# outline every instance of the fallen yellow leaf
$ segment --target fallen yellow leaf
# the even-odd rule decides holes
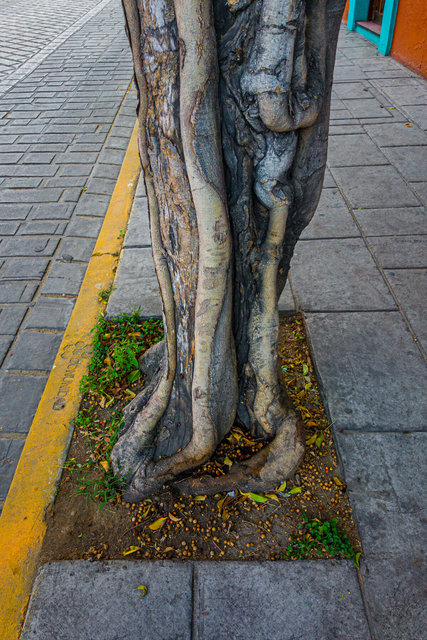
[[[100,464],[105,471],[106,472],[108,472],[109,468],[109,464],[108,461],[104,460],[100,462]]]
[[[179,518],[175,516],[169,512],[169,518],[174,522],[178,522],[182,520],[182,518]]]
[[[154,522],[149,525],[149,529],[153,530],[154,531],[158,530],[164,525],[167,520],[167,517],[161,517]]]
[[[134,546],[130,546],[128,550],[123,552],[123,556],[125,556],[133,553],[141,549],[139,548],[141,547]]]

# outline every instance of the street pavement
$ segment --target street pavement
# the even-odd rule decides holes
[[[44,4],[31,1],[28,11],[35,21],[35,30],[30,29],[26,41],[39,52],[43,44],[50,52],[31,73],[19,79],[23,66],[7,76],[9,84],[19,78],[8,91],[0,95],[0,465],[0,510],[4,502],[17,462],[70,315],[108,205],[135,122],[136,95],[134,89],[129,89],[132,78],[132,64],[119,0],[98,3],[81,0],[65,9],[63,0],[54,1],[43,19]],[[12,21],[12,0],[0,3],[1,30]],[[54,49],[57,35],[68,26],[78,29]],[[15,44],[15,31],[13,37],[2,39],[0,48],[6,56],[7,46]],[[46,21],[49,17],[56,26],[45,33]],[[16,17],[24,8],[24,3],[16,2]],[[32,63],[27,50],[25,64]]]
[[[298,308],[304,312],[315,362],[364,551],[360,576],[349,562],[253,563],[57,563],[43,567],[36,582],[22,638],[55,639],[192,639],[355,640],[416,640],[426,637],[422,586],[425,573],[425,494],[423,476],[426,419],[425,378],[426,255],[425,246],[427,83],[390,58],[381,57],[369,42],[343,28],[340,37],[332,102],[328,167],[319,209],[298,245],[291,267],[291,282],[279,304],[284,313]],[[0,102],[0,110],[16,116],[32,99],[30,116],[4,125],[0,135],[16,158],[2,167],[12,167],[0,185],[6,192],[1,218],[13,234],[0,243],[0,289],[13,298],[0,302],[0,333],[7,346],[0,381],[0,412],[8,422],[0,441],[10,447],[0,464],[1,481],[7,486],[78,289],[123,156],[109,140],[128,140],[133,122],[134,95],[129,94],[107,139],[132,73],[116,2],[111,3],[45,60],[26,80],[19,82]],[[140,308],[143,315],[158,315],[160,307],[150,252],[146,200],[142,184],[138,189],[108,314]],[[98,119],[100,96],[118,106],[108,123]],[[35,160],[40,174],[26,174],[28,154],[47,154],[45,163]],[[57,131],[68,108],[74,114],[64,124],[72,129]],[[150,592],[141,600],[134,588],[146,583]],[[41,180],[25,187],[17,178]],[[40,92],[58,103],[47,107]],[[135,294],[137,272],[145,275]],[[110,29],[107,48],[101,29]],[[63,179],[81,177],[77,185]],[[86,145],[99,143],[95,152]],[[69,156],[83,153],[82,160]]]

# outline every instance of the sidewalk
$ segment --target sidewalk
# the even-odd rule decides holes
[[[279,304],[284,312],[297,308],[304,312],[318,372],[364,550],[360,578],[351,563],[340,561],[284,563],[151,563],[141,562],[57,563],[42,567],[34,590],[22,638],[42,640],[137,638],[155,639],[240,640],[418,640],[424,637],[425,617],[421,592],[424,566],[423,545],[425,499],[423,473],[426,412],[424,351],[427,343],[425,324],[425,233],[426,166],[427,84],[393,60],[379,56],[367,40],[343,29],[340,38],[332,106],[327,176],[318,212],[299,243],[291,267],[292,296],[288,290]],[[159,308],[149,246],[146,199],[139,187],[109,308],[110,315],[140,306],[144,315],[157,315]],[[130,295],[136,254],[146,278],[136,299]],[[146,597],[140,600],[134,589],[144,583],[150,588]]]
[[[30,35],[23,43],[17,28],[9,39],[0,38],[0,54],[15,62],[22,58],[25,63],[6,75],[0,85],[0,433],[0,511],[3,504],[36,409],[72,310],[113,190],[135,121],[136,94],[128,90],[132,77],[132,63],[123,23],[122,8],[117,0],[100,2],[81,0],[66,9],[62,1],[49,2],[49,9],[33,0],[25,5],[9,0],[0,4],[0,32],[16,23],[22,11],[35,22]],[[20,54],[8,54],[8,42]],[[34,63],[37,67],[28,75],[21,77]],[[49,16],[55,26],[47,27]],[[35,51],[36,58],[27,57]]]

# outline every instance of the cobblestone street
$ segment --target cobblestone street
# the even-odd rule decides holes
[[[0,509],[4,501],[20,453],[70,315],[115,184],[135,121],[136,94],[130,88],[132,76],[131,58],[124,28],[122,9],[118,0],[103,2],[81,0],[71,5],[61,1],[27,4],[10,0],[0,4],[1,56],[14,64],[14,71],[7,75],[5,82],[14,82],[34,53],[55,45],[55,37],[89,17],[85,24],[44,58],[31,73],[20,79],[6,92],[0,91],[0,475]],[[33,22],[30,39],[20,34],[25,22],[19,19],[20,12]],[[91,17],[91,10],[102,7],[102,11]],[[8,70],[0,66],[2,75]],[[7,47],[14,50],[10,56]]]

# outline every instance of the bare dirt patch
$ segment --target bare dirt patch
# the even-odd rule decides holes
[[[270,493],[264,495],[235,492],[213,496],[182,496],[176,485],[167,486],[151,499],[137,505],[124,503],[120,496],[120,481],[110,471],[109,454],[116,439],[121,420],[121,411],[129,400],[145,384],[138,372],[136,357],[162,337],[160,322],[140,322],[136,316],[124,316],[119,323],[100,321],[95,332],[92,371],[84,385],[85,394],[76,421],[71,447],[55,501],[48,518],[48,528],[42,551],[42,562],[64,559],[182,559],[245,560],[350,557],[357,563],[361,548],[348,500],[345,484],[341,478],[329,423],[324,409],[309,352],[302,318],[298,315],[282,319],[280,331],[280,358],[289,392],[305,423],[307,448],[303,461],[295,476]],[[233,463],[247,458],[263,445],[237,424],[218,448],[213,458],[203,466],[203,471],[216,475],[225,474]]]

